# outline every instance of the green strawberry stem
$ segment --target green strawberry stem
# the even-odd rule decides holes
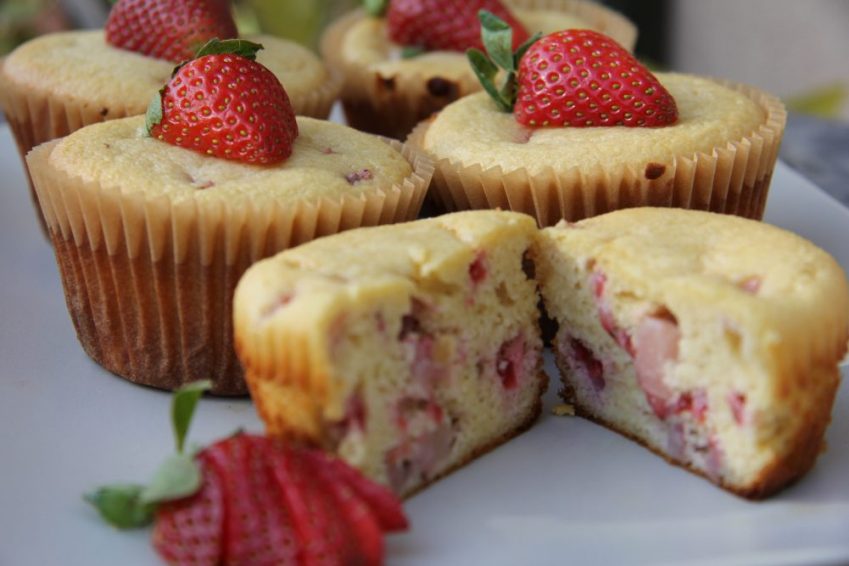
[[[387,7],[388,9],[389,0],[364,0],[363,4],[365,9],[366,13],[374,17],[381,17],[385,14]]]
[[[265,47],[261,44],[252,42],[242,39],[230,39],[220,40],[214,37],[201,47],[195,55],[195,59],[208,55],[223,54],[233,54],[251,60],[255,60],[257,52]]]
[[[197,403],[203,393],[212,387],[211,381],[205,380],[188,384],[175,391],[171,407],[171,418],[175,441],[176,453],[172,455],[158,468],[148,485],[128,484],[118,484],[102,486],[82,497],[95,507],[106,522],[120,529],[140,528],[151,523],[158,503],[184,498],[196,493],[201,486],[202,476],[199,468],[192,455],[183,452],[184,444]]]
[[[466,53],[472,68],[485,91],[491,96],[501,110],[511,113],[516,102],[517,83],[517,71],[519,62],[531,45],[542,37],[541,33],[536,33],[513,52],[512,47],[513,30],[506,22],[487,10],[480,10],[478,15],[481,23],[481,37],[486,53],[474,48],[469,49]],[[501,86],[497,88],[495,81],[500,69],[505,71],[506,75]]]

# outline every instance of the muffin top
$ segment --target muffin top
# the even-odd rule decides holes
[[[847,285],[840,268],[829,254],[798,235],[765,223],[729,215],[683,209],[643,207],[620,210],[569,224],[563,223],[543,231],[543,239],[556,242],[571,253],[595,264],[603,271],[614,271],[618,277],[625,277],[634,289],[655,288],[660,281],[689,294],[698,289],[707,305],[725,295],[751,300],[774,301],[770,308],[796,301],[804,303],[818,298],[810,291],[821,286],[836,292],[820,296],[842,301],[847,292],[837,293],[838,287]],[[849,306],[843,316],[849,320]],[[636,249],[651,253],[635,253]]]
[[[408,74],[433,74],[435,69],[445,79],[457,81],[464,78],[475,80],[464,53],[451,51],[431,51],[406,59],[401,57],[401,47],[388,39],[385,27],[385,20],[381,18],[363,17],[351,25],[341,44],[344,63],[368,68],[382,76],[389,77],[403,73]],[[515,9],[514,14],[530,33],[541,31],[545,34],[562,29],[573,28],[595,29],[590,23],[574,14],[549,10],[539,10]]]
[[[21,45],[5,61],[2,71],[8,79],[38,91],[51,93],[56,96],[84,101],[103,108],[103,114],[130,115],[144,113],[154,93],[167,82],[175,66],[172,62],[113,47],[105,42],[103,30],[65,32],[45,35]],[[311,93],[329,79],[329,74],[319,59],[307,49],[295,43],[270,36],[258,35],[245,38],[265,46],[257,55],[257,61],[270,69],[283,84],[296,112]]]
[[[458,100],[445,108],[433,119],[426,132],[421,145],[437,159],[446,159],[466,165],[480,164],[484,168],[501,167],[504,172],[525,168],[532,175],[548,169],[561,172],[576,168],[587,170],[594,167],[610,168],[626,166],[640,167],[648,163],[668,164],[678,156],[690,157],[699,152],[711,152],[752,133],[766,121],[766,110],[745,93],[704,78],[687,75],[658,73],[657,77],[677,101],[679,119],[674,125],[658,128],[606,127],[528,129],[517,122],[512,114],[500,111],[487,94],[480,93]]]
[[[412,174],[412,167],[401,154],[378,138],[341,125],[305,117],[297,117],[300,134],[294,143],[292,155],[285,162],[271,166],[256,166],[207,156],[194,151],[173,146],[150,137],[145,133],[143,115],[99,123],[79,130],[58,142],[49,157],[50,166],[95,187],[119,187],[124,194],[142,192],[148,199],[166,195],[172,202],[249,198],[255,203],[270,201],[280,204],[319,200],[323,198],[337,199],[344,195],[356,196],[399,185]]]

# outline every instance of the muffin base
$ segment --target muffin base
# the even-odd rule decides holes
[[[368,195],[331,200],[248,214],[247,206],[201,210],[190,203],[179,208],[162,199],[146,201],[142,195],[123,194],[117,188],[81,186],[81,181],[52,170],[47,162],[55,142],[42,145],[29,155],[42,211],[46,217],[63,283],[67,306],[83,349],[92,359],[110,371],[133,382],[168,390],[198,379],[211,379],[215,395],[245,395],[248,391],[233,345],[232,298],[237,281],[253,262],[315,238],[353,228],[414,219],[420,209],[432,170],[432,163],[421,154],[394,141],[386,141],[402,152],[413,168],[413,174],[400,185]]]

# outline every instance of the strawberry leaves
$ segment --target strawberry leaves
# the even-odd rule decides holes
[[[512,112],[516,100],[517,82],[516,78],[519,62],[528,49],[540,38],[541,34],[537,33],[519,46],[515,53],[512,48],[513,42],[513,31],[510,25],[489,11],[481,10],[478,15],[481,25],[481,37],[487,54],[476,48],[470,48],[466,53],[473,70],[484,89],[493,99],[502,111]],[[496,87],[495,80],[500,68],[506,71],[506,76],[500,88]]]
[[[387,9],[390,0],[364,0],[363,5],[365,12],[369,15],[375,17],[382,17],[385,13]]]
[[[96,508],[104,520],[119,529],[126,529],[144,527],[152,522],[156,508],[159,503],[183,498],[193,494],[200,488],[202,481],[201,473],[192,456],[183,452],[183,446],[197,402],[203,392],[211,388],[211,381],[198,381],[187,385],[176,391],[172,399],[171,411],[173,428],[177,453],[168,458],[157,470],[149,484],[145,485],[133,484],[122,484],[102,486],[83,496],[85,500]]]
[[[100,487],[84,495],[84,500],[94,506],[106,522],[119,529],[129,529],[142,527],[152,523],[155,509],[153,505],[142,503],[140,496],[145,487],[138,484],[125,484],[123,485],[113,485]]]

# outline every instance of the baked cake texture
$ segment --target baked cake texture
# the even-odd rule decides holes
[[[388,38],[385,18],[368,17],[363,10],[357,10],[335,21],[325,32],[322,39],[322,54],[330,66],[345,77],[341,97],[349,124],[358,129],[402,139],[423,119],[453,101],[481,89],[464,53],[444,50],[430,51],[409,58],[402,57],[402,47]],[[608,34],[630,49],[635,45],[637,34],[636,27],[621,15],[598,3],[575,0],[512,0],[504,3],[531,34],[538,31],[546,33],[569,28],[593,29]]]
[[[145,134],[143,115],[87,126],[62,139],[42,144],[27,155],[30,170],[54,247],[71,317],[83,348],[100,365],[132,381],[169,390],[198,379],[212,379],[214,394],[241,395],[247,391],[233,348],[231,302],[236,283],[250,263],[311,239],[351,228],[409,220],[417,216],[433,169],[429,161],[418,153],[338,124],[299,116],[299,133],[288,160],[276,165],[261,166],[220,159],[162,142]]]
[[[811,468],[824,446],[824,437],[839,380],[838,363],[846,351],[849,337],[849,291],[844,273],[828,254],[802,238],[772,226],[735,217],[695,211],[647,208],[618,211],[574,224],[564,223],[541,232],[531,253],[547,313],[560,325],[553,345],[564,386],[562,395],[581,414],[641,443],[673,462],[704,476],[728,490],[751,499],[765,497],[794,481]]]
[[[536,285],[525,271],[525,255],[537,230],[532,218],[516,213],[489,211],[461,213],[399,225],[355,230],[311,242],[253,265],[239,283],[234,297],[235,342],[255,404],[270,434],[304,438],[330,449],[374,479],[406,496],[529,427],[539,414],[547,379],[542,372]]]
[[[432,192],[441,206],[448,211],[499,207],[534,215],[541,226],[552,226],[562,219],[573,221],[622,208],[641,206],[667,206],[724,212],[759,219],[763,215],[768,189],[786,119],[785,109],[777,98],[747,86],[676,73],[657,73],[657,77],[679,106],[677,123],[659,128],[597,127],[558,127],[530,129],[519,124],[512,114],[501,111],[486,93],[478,93],[456,101],[414,130],[408,141],[431,154],[437,165]]]

